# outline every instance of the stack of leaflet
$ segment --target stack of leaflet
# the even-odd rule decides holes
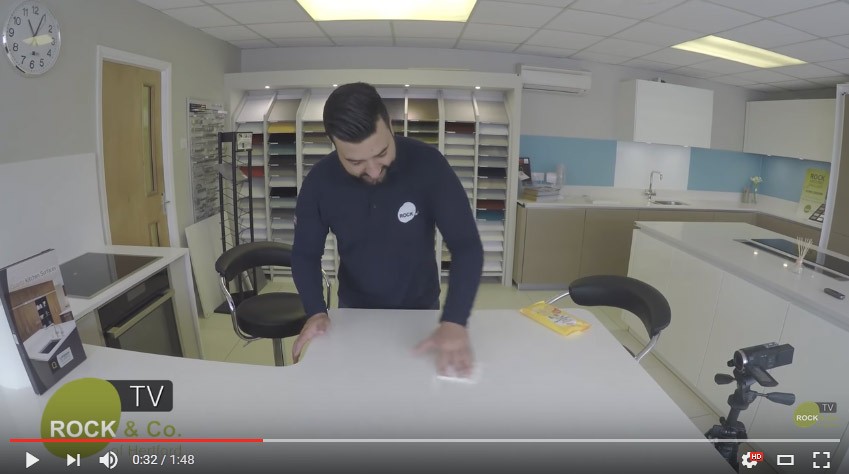
[[[537,185],[533,186],[528,186],[524,187],[521,198],[527,201],[544,202],[553,202],[560,199],[560,187],[549,185]]]

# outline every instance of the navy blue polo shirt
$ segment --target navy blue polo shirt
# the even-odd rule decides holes
[[[448,292],[441,320],[466,325],[481,278],[484,251],[467,196],[457,176],[444,157],[437,149],[418,141],[403,137],[395,137],[396,157],[381,184],[371,185],[345,171],[335,151],[315,164],[304,180],[297,199],[295,234],[292,259],[293,277],[307,314],[311,315],[328,310],[322,292],[321,259],[329,229],[335,234],[340,261],[338,297],[350,307],[384,309],[428,309],[438,302],[440,292],[438,268],[435,251],[435,230],[437,226],[452,256]]]

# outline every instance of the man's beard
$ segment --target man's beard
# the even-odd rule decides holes
[[[381,172],[377,179],[373,179],[366,173],[362,173],[358,178],[368,185],[376,185],[381,183],[386,179],[388,167],[384,166],[381,168]]]

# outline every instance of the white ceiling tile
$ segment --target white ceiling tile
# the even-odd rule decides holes
[[[763,20],[717,34],[717,36],[745,43],[763,48],[768,48],[807,41],[817,39],[817,37],[791,27],[774,22],[770,20]]]
[[[773,51],[793,57],[808,62],[819,62],[849,58],[849,48],[844,47],[823,39],[774,48]]]
[[[381,36],[333,36],[332,39],[334,43],[340,46],[394,46],[393,38],[388,36],[385,37]]]
[[[629,41],[613,38],[607,38],[587,48],[587,51],[598,53],[618,55],[622,57],[635,58],[661,49],[661,47],[656,45],[651,45],[634,41]]]
[[[642,58],[638,58],[627,61],[621,65],[626,66],[653,71],[665,71],[673,69],[678,67],[678,66],[671,64],[647,60]]]
[[[549,30],[540,30],[529,39],[527,40],[527,44],[580,50],[587,47],[605,38],[604,37],[578,33]]]
[[[555,7],[484,0],[479,0],[473,10],[469,18],[469,23],[481,23],[533,27],[541,27],[563,9]]]
[[[449,38],[426,38],[404,37],[395,37],[395,46],[410,47],[439,48],[444,48],[449,49],[453,47],[457,40]]]
[[[313,38],[302,37],[298,38],[287,38],[273,39],[272,42],[279,46],[284,47],[315,46],[333,46],[333,42],[326,37],[315,37]]]
[[[834,76],[834,71],[830,69],[814,64],[803,64],[801,65],[797,65],[772,68],[770,70],[801,79],[808,79]]]
[[[241,23],[246,24],[260,23],[293,22],[310,21],[313,19],[293,0],[273,0],[271,1],[261,1],[232,4],[222,4],[216,6],[220,11]]]
[[[236,25],[237,23],[213,8],[208,6],[194,7],[164,10],[165,13],[189,25],[197,28]]]
[[[692,31],[649,22],[641,22],[629,28],[614,35],[614,37],[629,40],[638,41],[644,43],[662,46],[669,46],[704,36],[704,33]]]
[[[557,57],[568,57],[577,52],[577,50],[558,48],[525,44],[516,49],[516,53],[530,54]]]
[[[253,40],[231,40],[230,43],[242,49],[251,49],[268,48],[272,48],[276,46],[275,44],[265,39],[257,39]]]
[[[519,45],[515,43],[507,43],[488,41],[460,40],[457,45],[457,48],[461,49],[486,51],[505,52],[512,52]]]
[[[831,70],[836,71],[840,73],[849,74],[849,59],[842,59],[844,60],[830,61],[819,63],[822,66]]]
[[[204,6],[203,2],[199,0],[138,0],[139,2],[160,10],[164,9],[177,8],[196,6]]]
[[[733,74],[756,70],[759,68],[745,64],[728,60],[716,58],[707,61],[694,64],[690,67],[707,71],[712,72],[718,75],[729,74]]]
[[[317,37],[324,36],[324,34],[315,22],[293,22],[289,23],[280,23],[258,24],[248,25],[249,28],[260,35],[270,39],[297,37]]]
[[[513,26],[497,25],[487,24],[471,23],[466,25],[461,37],[462,40],[482,41],[491,41],[509,43],[521,43],[528,39],[536,30],[533,28],[529,28]]]
[[[752,85],[744,86],[748,89],[751,89],[766,92],[781,92],[787,90],[768,84],[756,84]]]
[[[844,35],[849,33],[849,3],[845,2],[836,2],[808,9],[775,17],[774,20],[821,37]]]
[[[811,82],[822,85],[827,85],[829,86],[837,84],[849,83],[849,75],[842,75],[838,76],[834,76],[823,78],[814,78],[810,79]]]
[[[721,4],[729,7],[763,17],[770,17],[819,5],[833,1],[834,0],[709,0],[713,3]]]
[[[512,3],[530,4],[537,5],[542,5],[565,8],[574,2],[574,0],[508,0]]]
[[[668,48],[643,56],[642,59],[666,63],[681,66],[689,66],[698,63],[703,62],[711,57],[700,54],[671,48]]]
[[[760,70],[747,72],[734,75],[737,77],[750,80],[760,83],[767,83],[787,81],[796,79],[787,75],[771,71],[767,69],[762,69]]]
[[[714,77],[709,80],[737,86],[743,86],[748,85],[755,84],[755,82],[750,80],[741,78],[734,76],[720,76]]]
[[[544,26],[547,29],[559,30],[606,36],[611,35],[635,24],[638,20],[597,13],[567,9]]]
[[[391,37],[391,29],[390,22],[378,20],[360,21],[345,20],[343,21],[333,21],[319,22],[319,26],[329,35],[334,36],[359,37],[366,36]]]
[[[458,22],[443,22],[421,21],[392,21],[393,29],[395,36],[400,37],[427,38],[447,38],[454,39],[458,38],[464,27],[464,23]]]
[[[720,74],[705,70],[701,69],[697,69],[692,67],[682,67],[667,71],[667,73],[684,75],[684,76],[700,78],[710,78],[720,76]]]
[[[771,84],[784,89],[792,90],[796,90],[811,89],[816,88],[817,84],[805,80],[799,79],[788,81],[784,81],[769,83]]]
[[[849,35],[844,35],[840,36],[835,36],[828,38],[831,41],[839,44],[845,46],[849,47]]]
[[[616,54],[610,54],[600,53],[584,50],[571,56],[571,58],[575,59],[591,61],[599,63],[612,64],[620,64],[633,58],[632,57],[615,55]]]
[[[611,14],[636,19],[645,19],[658,14],[668,9],[680,4],[685,0],[578,0],[569,7],[580,10]]]
[[[652,22],[664,24],[705,33],[713,33],[726,30],[759,20],[761,18],[700,0],[691,0],[653,17]]]
[[[204,0],[205,3],[210,4],[215,4],[236,3],[243,3],[254,2],[258,0]],[[285,0],[288,1],[296,1],[294,0]]]
[[[241,40],[256,40],[261,39],[258,34],[244,26],[240,25],[236,25],[234,26],[226,26],[220,27],[202,28],[201,30],[215,37],[226,41]]]

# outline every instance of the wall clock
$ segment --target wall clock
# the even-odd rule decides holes
[[[8,59],[22,73],[27,76],[36,76],[47,72],[55,63],[58,58],[61,44],[59,24],[48,8],[40,2],[31,0],[20,3],[11,13],[5,25],[2,39]]]

